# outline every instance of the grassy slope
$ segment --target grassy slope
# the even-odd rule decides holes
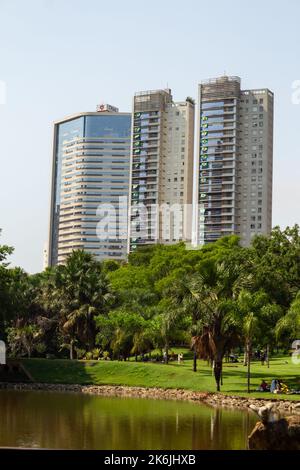
[[[215,391],[215,385],[211,370],[204,361],[198,361],[198,370],[195,374],[192,370],[192,359],[185,360],[184,364],[178,365],[176,361],[167,365],[156,363],[105,361],[72,361],[66,360],[24,359],[24,365],[36,381],[50,383],[116,385],[190,389],[197,391]],[[257,362],[253,363],[251,373],[252,377],[251,382],[251,397],[272,398],[282,398],[294,400],[300,400],[300,395],[277,395],[266,393],[254,392],[263,378],[268,382],[273,378],[281,378],[291,387],[300,389],[300,365],[293,364],[290,357],[272,358],[269,369]],[[222,392],[229,395],[249,396],[246,392],[246,368],[241,364],[228,364],[224,363],[223,382]]]

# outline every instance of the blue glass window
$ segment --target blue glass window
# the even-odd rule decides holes
[[[103,138],[129,138],[131,130],[131,120],[130,116],[116,115],[101,115],[97,116],[86,116],[85,135],[86,137]]]
[[[214,102],[202,102],[201,104],[201,108],[204,109],[208,109],[217,107],[221,107],[224,106],[224,101],[218,101]]]

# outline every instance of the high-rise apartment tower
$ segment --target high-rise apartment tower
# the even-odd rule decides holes
[[[194,103],[191,97],[182,102],[173,103],[171,89],[137,92],[134,97],[130,183],[130,193],[131,209],[129,213],[129,224],[130,232],[128,248],[133,252],[138,246],[159,243],[171,244],[181,240],[191,241],[191,217],[193,173],[194,125]]]
[[[226,235],[236,234],[240,236],[242,244],[248,246],[255,234],[269,234],[272,226],[272,183],[273,161],[273,93],[267,89],[241,90],[240,78],[224,76],[202,82],[199,86],[199,96],[197,122],[197,141],[195,165],[195,174],[193,228],[193,241],[197,246],[212,242]]]

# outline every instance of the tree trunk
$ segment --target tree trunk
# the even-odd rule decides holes
[[[248,367],[247,372],[247,390],[249,394],[250,392],[250,372],[251,354],[251,342],[250,339],[247,343],[247,363]]]
[[[138,356],[139,355],[135,354],[135,362],[138,362]]]
[[[168,364],[168,356],[169,346],[168,341],[165,345],[166,360],[166,362],[164,363]]]
[[[267,365],[268,369],[270,367],[269,360],[270,351],[269,348],[269,344],[267,344],[266,353],[266,357]]]
[[[222,360],[218,359],[214,361],[214,374],[217,387],[217,391],[220,391],[220,386],[222,371]]]
[[[73,345],[74,347],[74,342],[72,339],[70,342],[70,360],[73,360],[74,352]]]
[[[242,365],[247,366],[248,353],[247,346],[247,341],[245,342],[244,353],[244,364]]]
[[[93,315],[91,315],[87,320],[87,343],[89,347],[89,350],[92,351],[95,346],[95,335],[96,337],[95,325],[93,317]]]
[[[195,349],[194,350],[193,365],[193,371],[196,372],[197,370],[197,353]]]

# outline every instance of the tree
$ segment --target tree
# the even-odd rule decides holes
[[[31,325],[27,324],[27,325],[8,328],[8,343],[10,349],[14,355],[21,355],[25,352],[28,358],[30,358],[34,348],[40,346],[40,338],[41,336],[39,328],[35,325]]]
[[[296,339],[300,339],[300,289],[295,299],[291,305],[287,313],[278,320],[275,330],[277,338],[284,338],[290,342]]]
[[[1,266],[7,267],[9,263],[6,262],[6,258],[13,253],[14,249],[13,247],[6,245],[0,245],[0,260]],[[0,237],[1,235],[2,230],[0,228]]]
[[[70,358],[74,358],[74,348],[75,344],[81,343],[91,351],[94,347],[95,343],[96,331],[95,316],[106,312],[109,304],[112,299],[109,289],[107,277],[102,268],[102,264],[96,261],[92,255],[81,250],[77,250],[72,252],[68,257],[65,265],[60,265],[56,267],[50,275],[49,282],[45,284],[44,299],[44,306],[53,310],[59,313],[59,325],[60,333],[62,337],[61,341],[62,345],[67,345],[70,352]]]
[[[103,350],[110,350],[114,358],[128,358],[131,353],[137,355],[144,352],[148,344],[150,350],[151,346],[150,341],[148,343],[146,334],[147,330],[147,321],[137,313],[131,312],[125,309],[122,308],[113,310],[106,316],[100,316],[96,318],[97,327],[99,331],[96,340],[97,344],[102,347]]]
[[[160,301],[157,310],[157,314],[156,318],[160,340],[163,347],[165,351],[166,357],[166,363],[168,363],[168,355],[171,344],[176,343],[178,344],[183,343],[187,343],[189,340],[187,333],[189,325],[188,319],[186,318],[182,309],[178,308],[173,308],[173,304],[171,299],[165,298]]]
[[[257,289],[263,288],[273,301],[287,309],[300,289],[300,238],[299,225],[292,227],[288,227],[282,231],[279,227],[275,227],[272,231],[270,237],[260,236],[256,236],[252,242],[252,247],[249,251],[252,256],[253,270]]]
[[[240,289],[247,285],[249,281],[248,275],[244,273],[242,267],[232,263],[229,256],[226,261],[217,261],[211,260],[202,265],[198,273],[192,276],[189,282],[191,291],[198,302],[199,306],[200,318],[198,323],[201,333],[193,338],[193,344],[200,358],[206,359],[210,360],[213,365],[213,370],[217,388],[220,392],[220,385],[222,374],[222,366],[224,355],[231,350],[233,346],[237,344],[239,337],[239,323],[236,317],[234,303]]]
[[[186,101],[187,102],[191,103],[191,104],[195,105],[195,99],[189,96],[187,96]]]
[[[12,314],[12,310],[10,307],[10,289],[9,291],[10,279],[9,271],[7,268],[9,263],[6,262],[7,257],[12,254],[14,250],[12,247],[5,245],[0,245],[0,338],[5,339],[5,329],[6,323]],[[0,230],[0,236],[1,234],[1,228]]]
[[[168,279],[167,284],[165,281],[165,294],[170,300],[173,311],[177,311],[179,316],[181,317],[185,316],[189,321],[189,325],[188,330],[192,337],[196,337],[200,332],[201,328],[198,323],[201,317],[201,312],[200,305],[192,287],[191,282],[189,282],[190,276],[180,272],[180,276],[176,271],[176,276],[171,279]],[[197,353],[194,341],[192,339],[191,346],[194,352],[193,371],[197,372]]]

